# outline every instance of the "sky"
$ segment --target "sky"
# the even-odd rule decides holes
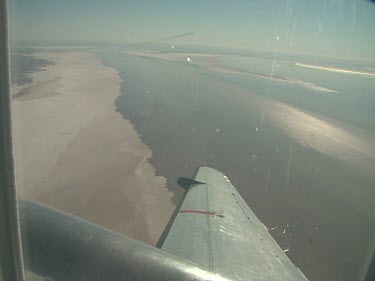
[[[375,4],[367,0],[240,0],[147,0],[63,0],[9,0],[11,13],[10,19],[11,37],[14,42],[32,42],[36,43],[51,42],[99,42],[111,44],[128,44],[158,39],[181,34],[194,32],[193,35],[171,40],[165,43],[179,45],[213,46],[253,50],[277,50],[287,52],[312,54],[341,57],[375,59],[375,39],[373,32],[375,25]]]

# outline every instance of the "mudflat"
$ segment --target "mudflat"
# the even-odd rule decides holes
[[[37,52],[33,56],[53,62],[30,75],[32,82],[22,86],[14,86],[12,90],[13,100],[13,124],[15,153],[16,179],[20,197],[34,200],[78,216],[110,229],[127,235],[150,244],[154,244],[167,223],[174,209],[171,199],[172,193],[166,189],[166,179],[155,174],[155,170],[148,160],[153,153],[140,139],[130,122],[122,118],[121,114],[116,111],[114,103],[120,92],[120,77],[115,69],[105,66],[92,53],[67,51],[65,52]]]

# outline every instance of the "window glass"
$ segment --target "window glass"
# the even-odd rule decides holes
[[[12,101],[16,178],[20,198],[35,201],[66,212],[154,246],[184,193],[176,182],[180,176],[193,177],[196,169],[202,166],[212,167],[224,173],[295,265],[311,280],[361,280],[374,249],[375,145],[375,38],[373,34],[375,23],[375,4],[371,1],[250,1],[244,0],[164,1],[10,0]]]

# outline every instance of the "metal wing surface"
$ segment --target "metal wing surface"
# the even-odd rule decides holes
[[[163,250],[189,260],[206,267],[216,272],[221,273],[238,280],[308,280],[303,274],[290,260],[268,232],[267,228],[261,223],[223,173],[208,167],[201,167],[198,171],[195,178],[188,190],[184,200],[179,209],[176,210],[177,214],[167,233],[159,244]]]

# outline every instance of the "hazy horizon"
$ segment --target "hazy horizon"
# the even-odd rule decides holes
[[[153,1],[91,1],[83,0],[58,2],[43,0],[28,1],[24,0],[15,0],[10,2],[11,14],[10,21],[12,42],[73,42],[111,44],[132,44],[142,42],[151,42],[167,38],[169,43],[177,45],[210,46],[248,50],[260,50],[274,52],[298,53],[339,57],[375,59],[375,39],[369,36],[375,24],[375,5],[369,1],[362,0],[330,1],[273,1],[251,2],[243,0],[229,1],[191,1],[187,3],[182,1],[161,1],[157,3]],[[178,36],[191,32],[190,36]]]

